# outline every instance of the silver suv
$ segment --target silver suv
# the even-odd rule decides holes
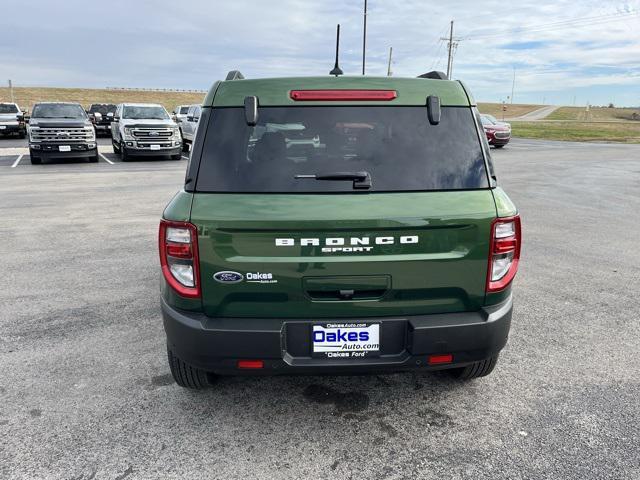
[[[174,160],[179,160],[181,156],[182,138],[178,127],[162,105],[156,104],[124,103],[118,105],[111,124],[112,140],[114,152],[119,153],[124,162],[135,156],[167,156]]]
[[[188,152],[193,144],[197,130],[202,109],[201,105],[191,105],[188,110],[186,119],[181,122],[180,126],[183,138],[183,151]]]

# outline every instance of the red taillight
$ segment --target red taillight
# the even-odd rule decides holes
[[[512,217],[498,218],[493,221],[491,227],[491,233],[489,259],[486,290],[488,293],[500,291],[507,287],[511,282],[515,276],[518,268],[521,246],[521,226],[520,217],[516,215]]]
[[[384,101],[389,101],[397,98],[397,91],[393,90],[294,90],[290,92],[290,98],[296,101]]]
[[[237,368],[242,369],[262,369],[264,366],[264,362],[261,360],[239,360],[237,363]]]
[[[453,362],[453,355],[451,354],[433,354],[428,357],[428,365],[448,364]]]
[[[159,250],[161,267],[163,275],[170,287],[183,297],[192,298],[200,298],[200,287],[197,236],[197,229],[193,224],[186,222],[178,222],[168,221],[163,219],[160,223],[159,230]]]

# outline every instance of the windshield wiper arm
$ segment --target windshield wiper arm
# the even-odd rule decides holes
[[[353,189],[369,189],[372,185],[371,177],[369,173],[365,171],[361,171],[359,172],[336,172],[312,174],[303,174],[295,175],[294,179],[312,179],[326,181],[353,181]]]

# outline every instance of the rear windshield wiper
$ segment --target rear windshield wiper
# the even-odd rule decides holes
[[[312,174],[303,174],[295,175],[294,179],[312,179],[326,181],[353,181],[353,189],[368,189],[372,187],[372,183],[370,174],[364,170],[359,172],[336,172]]]

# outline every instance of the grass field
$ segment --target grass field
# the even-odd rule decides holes
[[[640,115],[640,108],[621,108],[591,107],[588,112],[584,107],[561,107],[546,118],[548,120],[564,120],[587,121],[630,121],[634,120],[633,114]]]
[[[538,121],[534,122],[511,122],[513,136],[518,137],[551,140],[576,141],[590,141],[636,143],[640,143],[640,122],[603,122],[553,121]]]
[[[41,101],[55,101],[78,102],[86,108],[92,103],[111,103],[116,104],[124,102],[157,103],[164,105],[168,111],[172,111],[176,105],[200,103],[204,100],[205,93],[177,92],[151,91],[129,91],[98,89],[61,88],[14,87],[14,97],[16,102],[21,108],[31,110],[34,103]],[[10,93],[8,87],[0,87],[0,101],[10,101]]]
[[[504,113],[504,118],[511,118],[520,116],[543,107],[543,105],[517,104],[507,104],[507,109]],[[503,119],[502,103],[478,103],[478,108],[481,113],[493,115],[498,119]]]

